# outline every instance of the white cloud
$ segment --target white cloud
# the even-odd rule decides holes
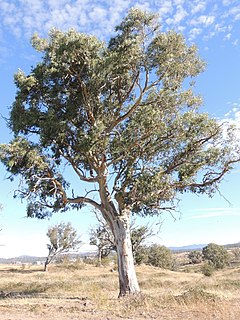
[[[229,34],[225,35],[224,39],[226,40],[230,40],[232,35],[231,33],[227,33]]]
[[[240,10],[240,6],[239,5],[237,6],[232,7],[229,11],[230,14],[234,15],[239,14]]]
[[[195,39],[201,34],[201,39],[208,39],[210,34],[212,36],[219,33],[223,33],[223,39],[230,39],[229,35],[230,31],[228,26],[235,28],[240,18],[240,5],[235,1],[224,0],[213,3],[205,0],[151,0],[147,1],[143,0],[114,0],[110,1],[102,0],[24,0],[14,1],[0,0],[0,24],[2,31],[2,38],[6,34],[10,33],[16,37],[29,39],[35,30],[42,36],[46,36],[49,30],[52,26],[65,30],[71,28],[76,28],[80,31],[95,34],[101,38],[104,38],[113,32],[115,25],[119,23],[123,17],[131,7],[138,7],[144,10],[157,12],[164,31],[173,28],[184,33],[186,38]],[[231,40],[236,46],[238,42],[233,40],[235,35],[231,31],[232,35]]]
[[[173,0],[173,3],[176,5],[180,5],[184,4],[185,0]]]
[[[235,155],[236,159],[239,159],[240,149],[240,101],[232,103],[227,103],[232,107],[229,112],[225,114],[224,118],[219,121],[223,126],[224,134],[227,138],[228,133],[228,129],[231,128],[232,131],[231,136],[231,146],[235,148]]]
[[[196,18],[191,20],[190,23],[192,25],[199,25],[208,26],[214,23],[215,19],[215,16],[211,15],[202,15]]]
[[[206,8],[206,2],[204,1],[202,1],[196,4],[194,3],[193,2],[192,7],[191,14],[195,14],[201,12],[203,12]]]
[[[206,208],[204,209],[198,209],[194,210],[197,214],[192,216],[188,218],[189,220],[196,219],[202,219],[216,217],[235,216],[240,216],[240,208]]]
[[[147,11],[147,12],[151,11],[151,8],[149,3],[145,1],[141,3],[139,2],[138,1],[134,7],[136,7],[140,9],[140,10]]]
[[[234,0],[223,0],[222,2],[224,6],[226,6],[230,5],[233,1]]]
[[[167,1],[164,1],[162,2],[160,7],[158,8],[158,12],[160,16],[160,18],[163,16],[165,16],[169,14],[172,14],[173,10],[173,5],[171,1],[165,0]]]
[[[175,15],[174,16],[174,22],[177,24],[183,20],[187,15],[187,13],[182,6],[178,6],[177,9],[177,11]]]
[[[100,22],[105,20],[107,15],[107,11],[104,9],[100,7],[94,7],[92,11],[89,13],[89,17],[93,20],[97,22]]]
[[[239,13],[237,14],[236,14],[234,18],[236,19],[234,20],[240,20],[240,13]]]
[[[233,41],[233,45],[236,46],[239,44],[239,39],[237,39]]]
[[[193,28],[192,30],[191,28],[189,35],[189,39],[190,41],[194,40],[197,36],[201,34],[203,30],[200,28]]]

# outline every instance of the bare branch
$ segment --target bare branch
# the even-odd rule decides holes
[[[67,202],[69,203],[73,203],[77,204],[84,203],[92,205],[92,206],[101,211],[102,211],[102,206],[98,203],[92,199],[91,198],[83,197],[78,197],[74,198],[67,198]]]
[[[87,177],[84,175],[82,170],[77,167],[77,166],[71,157],[72,156],[69,156],[65,154],[61,151],[60,150],[61,155],[69,162],[76,173],[80,179],[81,180],[86,182],[93,183],[98,182],[98,176],[92,177]]]
[[[69,69],[69,70],[72,75],[77,77],[79,83],[82,90],[83,95],[83,99],[85,104],[87,108],[87,111],[88,117],[92,125],[95,123],[95,119],[93,114],[91,110],[91,106],[89,102],[89,95],[86,84],[84,82],[81,77],[80,73],[75,70],[72,67],[72,70]]]
[[[203,178],[202,182],[198,183],[191,183],[187,185],[181,185],[181,183],[176,183],[175,185],[178,190],[182,189],[191,188],[198,188],[205,187],[213,185],[221,180],[226,173],[230,171],[231,168],[230,167],[232,164],[237,163],[240,161],[240,159],[236,159],[236,160],[229,161],[222,170],[221,172],[208,172]],[[215,178],[213,177],[214,175],[215,177]]]

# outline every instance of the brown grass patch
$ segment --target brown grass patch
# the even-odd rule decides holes
[[[101,268],[90,265],[68,266],[50,266],[49,272],[45,273],[37,267],[32,267],[28,270],[22,270],[21,267],[2,265],[0,269],[0,308],[1,320],[9,319],[14,320],[47,319],[45,318],[62,320],[69,319],[96,319],[101,320],[132,319],[136,320],[151,319],[204,319],[208,320],[215,319],[231,320],[240,318],[240,307],[238,302],[240,294],[240,273],[238,269],[224,270],[215,273],[213,277],[209,278],[197,273],[176,272],[145,266],[137,267],[137,274],[142,291],[140,295],[118,299],[118,276],[116,272],[112,273],[108,267]]]

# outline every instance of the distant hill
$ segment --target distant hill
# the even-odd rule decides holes
[[[22,256],[10,258],[0,258],[0,264],[25,263],[45,262],[46,258],[47,257],[40,257],[34,256],[22,255]],[[208,244],[195,244],[191,245],[183,246],[176,247],[167,247],[174,252],[184,252],[196,250],[201,250]],[[96,255],[96,251],[92,251],[88,252],[83,252],[76,254],[70,254],[72,253],[67,254],[70,258],[74,258],[81,257],[79,258],[88,257],[92,257]],[[236,243],[223,245],[226,249],[236,248],[240,248],[240,242]]]
[[[195,244],[191,245],[176,247],[169,247],[170,250],[175,251],[186,251],[199,250],[203,250],[201,249],[207,245],[208,244]]]
[[[227,249],[230,248],[240,248],[240,242],[232,244],[227,244],[223,246]]]
[[[37,261],[42,261],[42,262],[46,260],[46,257],[43,257],[31,256],[24,255],[22,256],[10,258],[0,258],[0,264],[7,264],[22,263],[33,263]]]
[[[5,264],[26,263],[45,262],[46,258],[47,257],[40,257],[34,256],[22,255],[22,256],[10,258],[0,258],[0,264]],[[92,252],[92,251],[90,252],[82,252],[78,254],[66,253],[68,254],[63,254],[63,256],[66,255],[70,258],[75,258],[79,257],[81,258],[86,257],[90,257],[96,255],[96,252]]]
[[[208,245],[206,244],[194,244],[192,245],[183,246],[177,247],[169,247],[170,250],[178,252],[182,251],[182,252],[186,251],[201,250],[206,246]],[[231,244],[222,245],[226,248],[226,249],[239,247],[240,249],[240,242],[237,243]]]

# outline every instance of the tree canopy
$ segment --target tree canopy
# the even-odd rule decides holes
[[[159,31],[154,16],[134,9],[130,13],[116,29],[118,34],[109,41],[108,45],[94,37],[71,30],[65,33],[55,29],[50,32],[48,39],[41,39],[35,34],[32,39],[33,47],[43,53],[42,61],[34,67],[29,75],[25,75],[23,71],[18,71],[14,78],[18,91],[11,110],[10,124],[13,131],[17,136],[10,144],[1,146],[1,157],[12,174],[20,174],[25,178],[26,188],[21,191],[21,195],[29,200],[28,214],[42,217],[44,208],[55,210],[81,206],[84,202],[93,204],[93,200],[76,192],[68,194],[69,181],[63,177],[62,171],[64,163],[68,163],[82,181],[96,183],[104,169],[113,179],[109,192],[117,201],[120,213],[127,205],[134,212],[148,214],[161,208],[162,204],[176,197],[176,192],[190,191],[209,194],[214,191],[223,174],[230,169],[230,149],[222,140],[222,129],[220,124],[206,114],[197,112],[202,100],[192,92],[192,83],[187,87],[187,83],[204,70],[204,62],[199,58],[196,46],[187,46],[182,35],[174,32],[163,33]]]

